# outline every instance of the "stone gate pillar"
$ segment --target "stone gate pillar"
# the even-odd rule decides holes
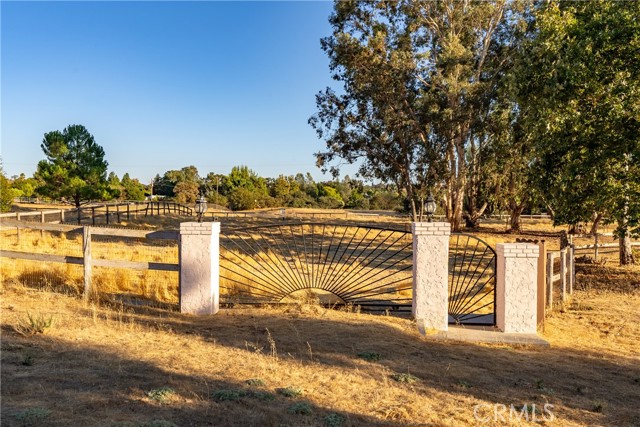
[[[537,280],[538,274],[537,267],[539,252],[539,245],[528,243],[501,243],[496,246],[497,263],[496,298],[496,323],[498,328],[506,333],[520,333],[537,334]]]
[[[179,257],[180,269],[179,278],[180,300],[180,312],[192,314],[216,314],[219,309],[219,244],[220,222],[187,222],[180,224],[180,234]]]
[[[412,313],[418,324],[426,329],[433,329],[445,332],[448,328],[448,268],[450,228],[450,224],[445,222],[422,222],[412,223],[413,243],[413,292]]]

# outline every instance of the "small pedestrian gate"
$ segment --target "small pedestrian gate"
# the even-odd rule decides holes
[[[297,223],[276,224],[223,231],[220,236],[220,276],[221,302],[227,304],[266,304],[287,303],[310,298],[330,306],[358,305],[364,310],[385,310],[410,312],[412,301],[412,234],[406,231],[382,227],[329,224]],[[449,320],[453,323],[494,324],[495,292],[495,253],[487,244],[472,236],[456,234],[451,236],[449,266]]]

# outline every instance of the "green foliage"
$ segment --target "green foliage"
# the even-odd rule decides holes
[[[162,387],[150,390],[147,394],[148,397],[153,400],[161,403],[165,402],[175,395],[176,393],[174,389],[164,386],[166,387]]]
[[[288,413],[292,414],[305,415],[311,415],[313,412],[311,405],[305,402],[299,402],[292,405],[287,409]]]
[[[511,46],[518,37],[521,19],[521,2],[464,2],[447,0],[436,2],[336,2],[330,21],[333,27],[333,35],[322,40],[322,47],[329,57],[333,78],[343,83],[342,94],[328,88],[316,96],[318,111],[309,121],[326,143],[327,150],[316,154],[318,166],[337,174],[339,166],[334,166],[338,157],[349,163],[359,163],[361,176],[396,184],[403,192],[416,220],[418,211],[417,203],[435,187],[444,186],[448,217],[455,231],[459,229],[465,192],[470,175],[479,174],[484,164],[466,156],[483,138],[491,122],[490,110],[496,94],[497,82],[510,64]]]
[[[324,424],[328,427],[342,427],[346,421],[345,417],[339,414],[335,413],[331,413],[324,417]]]
[[[196,201],[199,196],[199,187],[196,182],[184,181],[180,181],[173,187],[174,198],[177,203],[186,204],[192,204]]]
[[[276,396],[273,394],[269,392],[261,391],[253,391],[249,393],[249,396],[256,399],[266,401],[270,401],[275,400]]]
[[[156,175],[153,181],[153,194],[169,197],[174,197],[178,203],[194,203],[198,197],[200,192],[200,188],[202,181],[195,166],[188,166],[178,170],[172,170],[165,172],[163,176]]]
[[[392,375],[392,379],[393,379],[398,382],[406,383],[411,384],[416,382],[420,380],[419,379],[413,375],[408,373],[402,373],[400,374],[396,374]]]
[[[222,390],[218,390],[212,393],[212,399],[219,401],[238,401],[243,397],[247,396],[247,392],[240,390],[232,390],[224,389]]]
[[[381,358],[381,354],[377,352],[367,351],[365,352],[361,352],[357,354],[357,356],[365,360],[370,361],[379,361]]]
[[[14,196],[10,190],[10,184],[8,180],[5,176],[3,171],[0,167],[0,212],[7,212],[11,210],[11,208]]]
[[[607,212],[610,220],[618,224],[618,237],[625,238],[631,232],[640,233],[640,108],[640,74],[637,67],[640,44],[640,3],[605,0],[595,0],[586,2],[544,2],[536,12],[536,36],[526,46],[526,54],[519,82],[520,102],[525,115],[529,138],[535,142],[536,160],[533,166],[538,185],[553,211],[555,224],[574,224],[591,219],[594,212]]]
[[[123,198],[126,200],[137,201],[141,201],[145,199],[145,186],[136,179],[131,179],[129,173],[124,173],[121,183],[124,193]]]
[[[20,426],[29,427],[34,427],[42,425],[45,421],[50,415],[52,411],[42,408],[35,407],[37,408],[29,408],[19,412],[15,415],[15,419],[18,421]]]
[[[20,319],[15,328],[16,332],[20,333],[22,335],[27,336],[31,336],[37,334],[41,334],[45,333],[47,329],[51,328],[53,326],[54,322],[53,316],[51,315],[47,317],[44,314],[40,313],[37,315],[33,316],[29,313],[27,313],[25,318]]]
[[[33,178],[26,178],[25,174],[21,174],[17,177],[11,180],[11,187],[17,191],[16,197],[30,197],[34,196],[36,188],[40,185],[37,180]]]
[[[265,381],[259,378],[253,378],[246,381],[246,384],[253,387],[258,387],[265,386]]]
[[[104,149],[96,143],[93,137],[83,125],[70,125],[62,131],[53,131],[45,134],[41,147],[47,159],[39,162],[35,176],[43,183],[38,189],[39,193],[54,198],[72,198],[77,208],[83,200],[109,198],[106,176],[108,163],[104,160]]]
[[[300,397],[303,395],[303,391],[299,387],[295,387],[289,386],[290,387],[276,389],[277,393],[286,397],[294,398],[296,397]]]

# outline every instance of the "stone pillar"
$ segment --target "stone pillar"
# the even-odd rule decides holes
[[[450,224],[445,222],[421,222],[412,224],[413,242],[413,297],[412,312],[420,328],[444,331],[448,330],[448,268],[450,228]]]
[[[180,250],[179,254],[180,270],[180,309],[181,313],[198,314],[216,314],[219,309],[219,245],[220,223],[208,222],[201,223],[195,222],[180,223]]]
[[[506,333],[522,333],[535,334],[537,330],[537,267],[539,252],[538,245],[527,243],[501,243],[496,246],[497,261],[496,302],[496,322],[499,329]]]

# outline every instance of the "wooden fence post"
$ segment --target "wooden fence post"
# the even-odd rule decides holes
[[[549,252],[547,258],[547,275],[546,273],[547,288],[546,292],[547,298],[547,308],[552,310],[553,306],[553,287],[554,265],[554,259],[555,255],[553,252]]]
[[[45,212],[43,211],[41,211],[40,214],[41,223],[45,223]]]
[[[91,229],[87,226],[83,226],[83,257],[84,279],[84,291],[83,298],[88,299],[92,291],[91,286],[92,261],[91,258]]]
[[[547,258],[545,240],[538,242],[539,251],[538,264],[538,292],[537,315],[537,323],[539,326],[544,324],[545,315],[546,289],[545,277],[546,267],[546,262]]]
[[[117,223],[120,223],[121,221],[119,208],[119,204],[116,204],[116,213]]]
[[[561,278],[561,299],[563,303],[566,301],[567,285],[567,248],[560,250],[560,256],[561,268],[560,272]]]
[[[109,215],[109,205],[105,205],[106,209],[106,223],[108,226],[110,222]]]
[[[130,203],[127,203],[126,207],[127,221],[131,220],[130,219]]]
[[[569,294],[572,295],[573,293],[575,282],[575,246],[573,245],[569,247],[568,253],[570,265],[569,268]]]
[[[81,223],[81,208],[78,207],[77,210],[77,221],[80,226]]]
[[[63,209],[61,209],[60,212],[60,223],[63,224],[64,224],[65,220],[65,214]]]

